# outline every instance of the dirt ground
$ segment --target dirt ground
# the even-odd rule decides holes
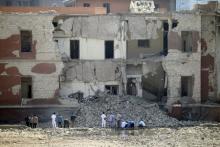
[[[0,147],[98,147],[131,147],[138,146],[161,147],[188,147],[205,147],[209,146],[218,147],[220,146],[220,124],[205,124],[197,126],[191,127],[169,128],[149,128],[137,130],[114,130],[110,129],[90,128],[61,129],[39,129],[41,128],[33,129],[26,128],[20,129],[13,128],[9,129],[0,129]]]

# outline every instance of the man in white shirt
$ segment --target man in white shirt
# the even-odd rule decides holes
[[[126,121],[122,121],[121,124],[121,128],[127,128],[128,123]]]
[[[138,124],[138,127],[142,127],[141,128],[146,126],[146,125],[143,120],[140,120]]]
[[[55,128],[56,128],[56,113],[54,112],[51,116],[52,123],[52,127]]]
[[[103,112],[101,116],[101,124],[102,128],[105,128],[106,126],[106,116],[104,112]]]

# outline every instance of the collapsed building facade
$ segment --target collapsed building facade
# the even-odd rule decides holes
[[[62,24],[54,31],[54,38],[57,42],[59,50],[61,50],[65,65],[61,85],[61,95],[73,93],[81,91],[87,96],[94,95],[94,91],[108,89],[114,94],[128,94],[142,97],[149,92],[160,97],[167,96],[169,105],[178,101],[183,97],[189,97],[197,103],[200,103],[200,74],[201,52],[200,47],[201,23],[201,15],[192,13],[169,13],[171,14],[145,15],[116,15],[84,16],[73,16],[64,20]],[[192,18],[198,25],[191,25]]]
[[[218,55],[219,44],[216,40],[219,36],[219,26],[218,28],[219,16],[215,13],[210,14],[195,12],[179,12],[139,14],[118,14],[63,15],[50,11],[44,13],[15,13],[3,12],[0,16],[0,26],[1,30],[0,39],[0,105],[19,105],[32,104],[31,101],[37,100],[42,101],[42,105],[47,100],[60,97],[65,98],[74,93],[81,92],[84,97],[94,95],[98,90],[103,91],[108,90],[110,94],[121,95],[131,95],[143,97],[149,99],[151,94],[157,96],[152,100],[163,101],[169,106],[175,103],[179,103],[187,101],[190,103],[200,103],[204,100],[212,99],[218,101],[219,96]]]

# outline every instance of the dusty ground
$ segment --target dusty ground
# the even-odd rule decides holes
[[[123,130],[119,131],[107,129],[89,129],[85,128],[77,129],[57,129],[55,132],[51,129],[1,129],[0,132],[0,146],[3,147],[70,147],[92,147],[96,146],[109,147],[132,147],[136,146],[163,147],[169,146],[176,147],[209,147],[207,146],[220,147],[220,124],[213,124],[209,126],[203,124],[203,125],[191,127],[173,128],[151,128],[139,130]]]

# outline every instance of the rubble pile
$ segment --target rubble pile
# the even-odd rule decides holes
[[[191,123],[190,122],[186,122],[178,121],[177,119],[169,117],[164,111],[160,110],[158,105],[155,103],[150,102],[143,98],[131,96],[116,96],[104,94],[103,93],[98,95],[96,95],[94,99],[91,99],[91,101],[85,101],[81,103],[80,104],[80,109],[78,112],[77,117],[75,121],[75,126],[78,127],[100,127],[101,125],[101,120],[100,116],[104,111],[108,118],[111,112],[116,115],[119,112],[122,116],[122,120],[126,120],[124,121],[131,120],[136,122],[136,123],[142,119],[146,123],[147,127],[173,127],[185,125],[190,125]],[[108,126],[108,121],[107,124]]]

